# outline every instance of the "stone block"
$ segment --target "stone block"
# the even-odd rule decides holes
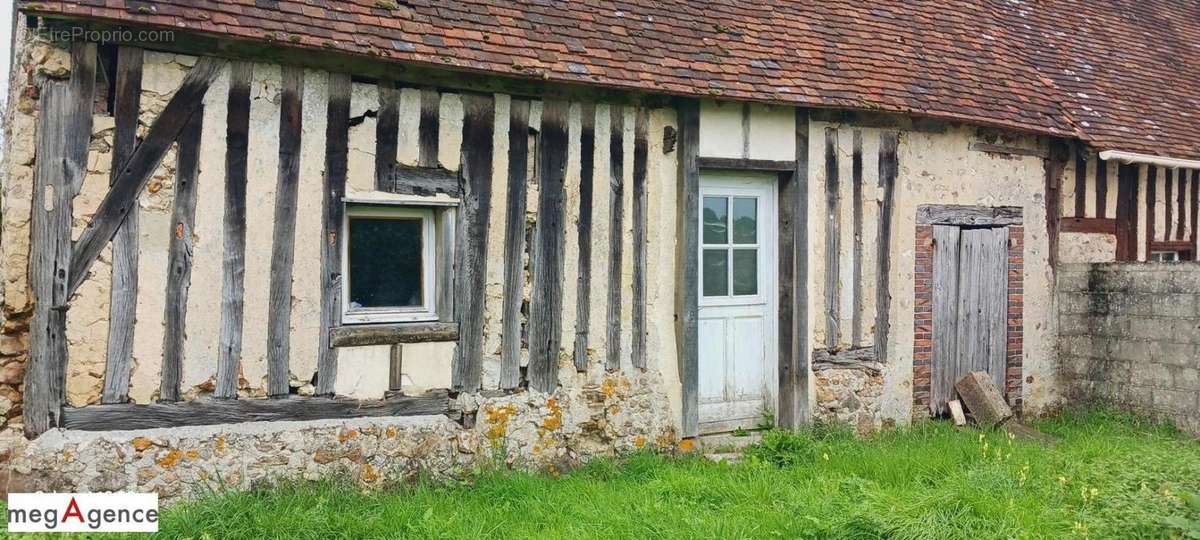
[[[1177,318],[1187,318],[1195,316],[1197,307],[1196,296],[1192,294],[1163,294],[1152,297],[1153,314],[1158,317]]]
[[[1057,287],[1060,294],[1070,292],[1082,292],[1087,289],[1089,280],[1087,271],[1077,271],[1073,269],[1072,270],[1062,271],[1057,274]]]
[[[1067,293],[1059,295],[1058,301],[1060,314],[1087,314],[1089,305],[1088,294],[1084,293]]]
[[[1174,327],[1170,321],[1165,321],[1161,319],[1142,317],[1132,317],[1129,321],[1130,326],[1128,336],[1134,339],[1157,341],[1172,341],[1174,338]]]
[[[1184,294],[1200,294],[1200,268],[1193,265],[1181,266],[1173,271],[1171,278],[1172,288],[1174,292]]]

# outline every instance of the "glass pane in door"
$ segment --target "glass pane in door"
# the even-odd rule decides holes
[[[728,250],[724,249],[705,249],[703,252],[701,273],[703,286],[702,290],[704,296],[728,296],[728,266],[727,262]]]

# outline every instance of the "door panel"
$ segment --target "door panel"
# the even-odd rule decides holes
[[[775,391],[775,297],[774,272],[777,267],[774,229],[768,225],[775,221],[775,177],[767,175],[705,172],[701,178],[699,268],[699,333],[700,417],[701,431],[710,433],[757,425],[764,409],[773,410]]]
[[[1007,336],[1007,247],[1008,231],[1006,227],[982,228],[965,228],[950,226],[935,226],[933,309],[934,313],[931,406],[933,414],[945,413],[945,402],[955,398],[954,382],[970,371],[986,371],[1000,390],[1004,389]]]

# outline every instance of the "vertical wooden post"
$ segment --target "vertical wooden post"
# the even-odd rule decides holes
[[[678,108],[679,136],[679,235],[678,262],[681,269],[681,281],[676,289],[678,298],[677,319],[679,323],[679,358],[682,387],[682,437],[696,437],[699,433],[698,316],[698,214],[700,177],[698,159],[700,119],[699,102],[691,99],[680,101]]]
[[[398,137],[400,91],[392,81],[380,81],[377,85],[379,107],[376,120],[375,183],[376,191],[392,192],[395,188],[392,173],[396,162]]]
[[[530,102],[515,99],[511,101],[508,137],[507,206],[505,210],[504,282],[503,289],[502,341],[500,387],[504,389],[516,388],[520,381],[521,313],[524,280],[522,258],[525,243],[526,193],[529,128],[528,123]]]
[[[334,393],[337,368],[337,349],[330,346],[329,335],[331,329],[340,325],[342,312],[341,301],[342,274],[341,241],[341,229],[344,209],[342,199],[345,192],[347,169],[349,119],[351,84],[349,75],[331,72],[328,76],[329,99],[327,109],[325,169],[323,180],[322,203],[321,299],[321,322],[316,393],[320,395],[330,395]]]
[[[1097,162],[1095,178],[1096,190],[1096,217],[1101,218],[1107,218],[1107,200],[1108,182],[1107,161],[1098,158]]]
[[[890,255],[896,181],[898,173],[898,132],[882,132],[880,136],[880,145],[878,167],[879,173],[878,186],[883,191],[880,203],[877,233],[876,310],[876,322],[874,346],[877,360],[886,365],[890,322],[889,314],[891,301],[890,286]]]
[[[37,158],[31,208],[31,253],[29,279],[34,305],[30,327],[30,351],[25,380],[24,425],[26,436],[36,436],[59,423],[64,395],[67,360],[66,317],[69,272],[72,253],[71,237],[73,198],[85,176],[88,145],[91,129],[96,54],[94,44],[76,43],[72,50],[72,78],[71,82],[47,81],[42,90],[36,154]]]
[[[554,392],[558,386],[558,360],[561,337],[562,311],[562,282],[565,233],[564,186],[567,157],[568,135],[567,131],[568,103],[556,100],[546,100],[543,105],[539,146],[537,150],[539,189],[537,222],[534,233],[531,267],[533,278],[529,338],[530,349],[529,372],[530,388],[543,392]]]
[[[1156,233],[1156,216],[1157,178],[1158,174],[1157,167],[1149,164],[1147,172],[1146,220],[1147,239],[1146,250],[1147,260],[1150,260],[1155,239]]]
[[[577,293],[576,326],[574,346],[574,362],[577,372],[586,372],[588,364],[588,355],[589,327],[591,308],[591,267],[594,179],[594,152],[595,148],[594,129],[596,111],[594,103],[584,103],[581,108],[580,161],[581,165],[579,207],[579,214],[577,230],[577,243],[579,247]]]
[[[854,275],[852,287],[852,323],[850,344],[852,348],[859,346],[863,336],[863,314],[861,309],[863,300],[863,270],[862,265],[864,241],[863,234],[863,160],[862,149],[863,137],[862,130],[856,128],[852,133],[852,209],[852,234],[853,238],[852,263]]]
[[[175,189],[169,246],[164,315],[163,356],[160,385],[160,401],[172,402],[181,400],[181,383],[184,341],[186,333],[186,313],[192,263],[192,238],[194,229],[197,193],[197,186],[203,117],[203,108],[199,108],[192,116],[179,138]]]
[[[420,94],[420,113],[418,129],[418,165],[422,167],[439,167],[439,120],[441,95],[436,89],[423,89]]]
[[[133,211],[128,214],[112,240],[112,268],[110,294],[110,309],[105,372],[103,384],[102,404],[123,403],[127,401],[130,378],[138,281],[137,277],[138,257],[138,212]],[[116,83],[114,101],[114,129],[110,186],[116,181],[137,144],[136,136],[139,119],[143,56],[142,48],[122,46],[118,48]]]
[[[1045,162],[1046,218],[1048,245],[1048,260],[1052,273],[1057,264],[1059,233],[1059,225],[1062,214],[1062,178],[1067,162],[1070,158],[1067,143],[1057,138],[1051,138],[1048,144],[1048,154]],[[1133,198],[1136,202],[1136,182]],[[1136,248],[1134,252],[1136,257]]]
[[[280,109],[278,169],[275,202],[267,336],[268,384],[268,395],[276,399],[289,396],[290,322],[292,299],[292,279],[295,248],[295,229],[299,178],[304,81],[304,69],[287,65],[282,72],[282,92]]]
[[[464,94],[462,98],[464,111],[460,182],[462,194],[456,239],[457,243],[455,314],[459,322],[459,339],[455,350],[451,384],[456,390],[470,392],[480,390],[482,379],[485,279],[485,273],[488,233],[487,229],[490,218],[494,122],[494,104],[492,96]]]
[[[1075,199],[1074,217],[1086,217],[1086,174],[1087,160],[1081,143],[1077,143],[1074,148],[1075,158]]]
[[[227,115],[227,127],[226,170],[224,190],[225,212],[223,218],[223,231],[224,245],[220,335],[216,385],[214,395],[218,398],[236,398],[240,369],[242,337],[244,293],[246,214],[247,162],[250,102],[250,80],[252,76],[252,64],[245,62],[233,62],[231,68]]]
[[[647,135],[649,119],[648,109],[639,106],[636,113],[635,126],[632,198],[632,258],[633,268],[631,338],[632,366],[637,369],[646,369],[646,284],[647,190],[647,172],[648,146]]]
[[[391,344],[390,353],[389,380],[389,390],[394,391],[401,391],[403,383],[403,348],[402,344]]]
[[[1120,261],[1136,261],[1138,253],[1137,236],[1137,224],[1138,216],[1137,205],[1138,183],[1138,165],[1118,164],[1118,187],[1116,215],[1116,238],[1117,242],[1116,259]]]
[[[808,423],[808,346],[806,337],[808,332],[807,278],[808,266],[807,206],[808,196],[808,116],[806,110],[797,109],[795,113],[795,171],[780,175],[778,191],[779,201],[778,225],[779,231],[779,317],[778,324],[779,354],[777,372],[779,384],[777,415],[778,426],[793,430]]]
[[[605,366],[608,371],[620,370],[622,284],[621,284],[623,244],[624,144],[624,108],[613,104],[610,108],[610,133],[609,150],[610,172],[609,259],[606,338],[606,362]]]
[[[831,351],[837,348],[839,341],[839,320],[840,316],[839,281],[840,266],[839,262],[840,220],[840,189],[837,147],[838,141],[838,129],[830,127],[825,129],[825,189],[827,217],[826,221],[825,284],[825,347]]]

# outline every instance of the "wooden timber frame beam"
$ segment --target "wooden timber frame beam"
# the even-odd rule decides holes
[[[24,414],[26,436],[34,437],[62,423],[67,358],[66,331],[67,302],[85,278],[100,252],[114,237],[136,204],[137,198],[168,151],[202,107],[204,95],[226,61],[210,57],[201,58],[189,72],[180,87],[151,126],[145,138],[113,173],[109,192],[73,247],[71,241],[72,199],[77,194],[85,172],[93,109],[97,49],[94,43],[72,44],[72,76],[68,82],[52,81],[45,84],[38,134],[38,159],[32,207],[42,210],[31,214],[31,287],[35,305],[31,326],[30,357],[27,368]],[[122,387],[109,390],[109,400],[119,399]],[[123,370],[116,370],[114,377],[124,377]]]
[[[202,57],[187,74],[182,84],[150,127],[148,134],[121,169],[120,176],[116,178],[91,220],[84,229],[76,243],[70,259],[70,269],[66,294],[67,299],[76,291],[104,247],[109,243],[136,203],[138,194],[145,188],[151,176],[196,111],[202,106],[204,96],[226,61],[213,57]]]

